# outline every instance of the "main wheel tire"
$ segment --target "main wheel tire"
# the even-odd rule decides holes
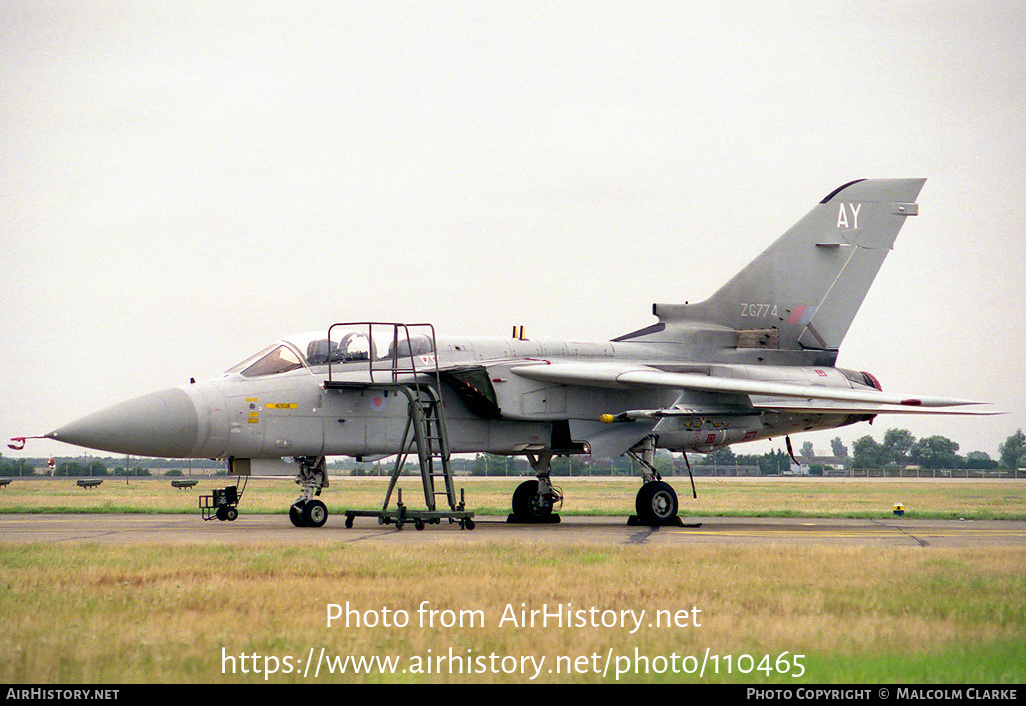
[[[227,521],[235,521],[239,514],[237,508],[233,506],[229,506],[226,511],[225,515]]]
[[[215,515],[219,521],[225,521],[227,518],[227,506],[222,505],[217,508]]]
[[[295,505],[292,505],[289,510],[289,518],[293,525],[297,527],[305,527],[306,525],[305,521],[303,518],[302,508]]]
[[[328,517],[328,513],[325,505],[321,501],[315,500],[311,500],[303,507],[302,511],[303,519],[308,527],[320,527],[324,525]]]
[[[528,521],[541,521],[551,516],[553,507],[551,497],[540,497],[538,492],[539,480],[529,480],[520,484],[513,493],[512,504],[513,514]]]
[[[678,500],[674,489],[667,483],[660,481],[652,481],[643,485],[636,496],[636,509],[638,517],[643,523],[653,525],[665,524],[671,520],[677,515],[678,507]]]

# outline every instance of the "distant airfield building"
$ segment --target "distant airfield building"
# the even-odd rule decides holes
[[[795,457],[799,464],[790,463],[790,475],[809,475],[812,469],[821,468],[823,476],[832,475],[847,475],[851,459],[849,457],[831,456],[799,456]]]

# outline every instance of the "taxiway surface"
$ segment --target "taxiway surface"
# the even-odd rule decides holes
[[[563,517],[559,524],[537,525],[508,524],[503,517],[477,517],[475,530],[462,530],[456,524],[429,525],[421,532],[408,523],[400,532],[392,525],[379,525],[374,519],[358,518],[353,528],[344,528],[344,516],[334,514],[323,528],[295,528],[284,515],[242,515],[235,522],[203,521],[197,515],[91,514],[0,514],[0,543],[42,542],[47,543],[72,542],[178,544],[186,543],[279,544],[374,542],[428,543],[441,541],[468,544],[492,542],[613,545],[654,544],[821,545],[899,547],[1026,547],[1026,521],[887,519],[775,518],[684,518],[685,527],[629,527],[625,517]]]

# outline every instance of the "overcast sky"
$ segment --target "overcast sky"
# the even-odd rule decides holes
[[[6,399],[0,417],[3,438],[42,433],[126,397],[214,375],[279,337],[345,320],[432,321],[440,334],[505,335],[518,323],[533,337],[604,340],[652,323],[651,303],[701,300],[841,183],[864,177],[926,177],[918,217],[909,219],[844,342],[838,365],[873,372],[887,390],[988,400],[1009,415],[981,418],[892,416],[832,432],[795,436],[825,454],[834,435],[846,441],[902,426],[920,437],[939,434],[996,457],[998,444],[1026,422],[1023,264],[1026,179],[1026,9],[1015,2],[438,2],[74,2],[0,1],[0,231],[3,242],[3,328],[9,343],[0,370]],[[77,447],[37,440],[8,456],[77,455]],[[735,446],[737,452],[767,450],[768,444]]]

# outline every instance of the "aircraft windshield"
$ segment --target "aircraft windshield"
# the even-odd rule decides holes
[[[277,344],[266,349],[228,370],[225,374],[237,373],[245,377],[253,377],[271,375],[290,371],[304,366],[300,358],[292,348],[283,344]]]

